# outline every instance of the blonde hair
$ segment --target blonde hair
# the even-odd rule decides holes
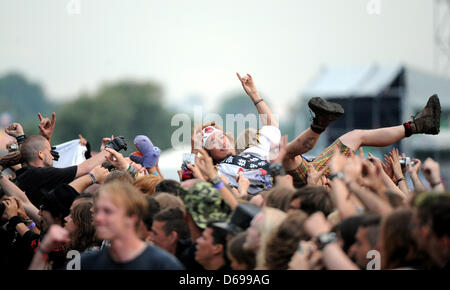
[[[146,195],[151,196],[155,193],[156,189],[156,185],[163,180],[159,175],[145,175],[147,176],[142,176],[137,178],[133,183],[133,185],[143,193]]]
[[[281,210],[269,207],[263,207],[260,214],[264,214],[264,219],[261,226],[260,233],[260,246],[256,254],[256,270],[265,270],[266,252],[267,246],[269,241],[276,233],[279,226],[284,220],[287,214]]]
[[[99,189],[98,196],[96,199],[96,201],[103,195],[107,194],[111,200],[117,207],[125,209],[125,214],[130,217],[136,215],[138,219],[135,226],[137,231],[140,220],[142,220],[147,210],[147,201],[142,193],[130,184],[125,182],[113,181],[111,183],[105,184]]]

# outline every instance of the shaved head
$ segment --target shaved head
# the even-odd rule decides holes
[[[48,141],[45,137],[38,135],[34,135],[27,137],[24,142],[21,146],[20,151],[23,159],[25,163],[35,162],[39,152],[44,150],[48,144],[49,147],[49,145]]]

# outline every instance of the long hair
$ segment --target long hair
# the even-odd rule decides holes
[[[307,214],[300,210],[296,210],[289,213],[277,229],[274,235],[268,240],[265,255],[265,268],[269,270],[288,270],[288,265],[299,244],[300,240],[309,240],[309,237],[303,229],[303,225],[308,216]]]
[[[73,250],[78,250],[80,253],[91,247],[99,245],[99,241],[96,237],[96,230],[92,220],[91,208],[93,207],[93,202],[87,200],[81,202],[75,206],[72,210],[71,216],[72,220],[75,225],[75,229],[73,233],[71,233],[71,240],[69,248]]]
[[[266,254],[266,250],[268,242],[273,236],[276,232],[278,226],[282,223],[286,216],[286,213],[278,209],[273,208],[269,207],[264,207],[261,213],[264,213],[264,218],[260,233],[260,246],[256,254],[256,262],[257,266],[256,269],[260,270],[265,269]]]

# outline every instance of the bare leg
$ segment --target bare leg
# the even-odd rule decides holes
[[[287,145],[287,151],[285,159],[283,162],[283,164],[286,170],[291,170],[297,168],[300,164],[302,156],[298,156],[305,153],[309,151],[313,148],[321,134],[316,133],[309,128],[304,131],[294,140]]]
[[[403,125],[399,125],[399,126],[383,128],[371,130],[354,130],[349,132],[345,134],[339,138],[342,143],[348,147],[355,151],[359,149],[360,146],[367,146],[382,147],[391,145],[399,141],[405,137],[405,130]]]

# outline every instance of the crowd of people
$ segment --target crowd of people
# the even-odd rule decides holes
[[[89,142],[80,136],[80,142],[89,149],[85,154],[85,161],[62,168],[52,167],[61,154],[51,144],[51,137],[56,124],[55,114],[50,118],[39,115],[39,135],[26,136],[20,123],[12,123],[4,131],[15,140],[7,146],[9,153],[0,159],[2,174],[0,178],[0,264],[3,269],[58,269],[229,270],[450,269],[450,197],[441,178],[439,163],[430,158],[409,160],[395,148],[381,160],[372,154],[364,154],[363,146],[381,147],[390,146],[415,134],[438,134],[440,130],[440,103],[437,95],[431,96],[423,110],[411,120],[397,126],[367,130],[354,130],[343,135],[312,160],[302,156],[314,147],[321,134],[345,113],[341,105],[318,98],[310,99],[308,105],[314,116],[311,126],[291,141],[281,134],[277,120],[258,92],[251,75],[236,75],[255,106],[263,123],[263,127],[247,129],[235,139],[214,122],[195,125],[191,138],[193,162],[180,163],[179,180],[165,179],[159,168],[160,149],[153,144],[148,136],[140,135],[133,140],[137,151],[126,157],[121,152],[128,148],[123,137],[103,138],[99,153],[91,151]],[[408,188],[407,174],[414,185]]]

